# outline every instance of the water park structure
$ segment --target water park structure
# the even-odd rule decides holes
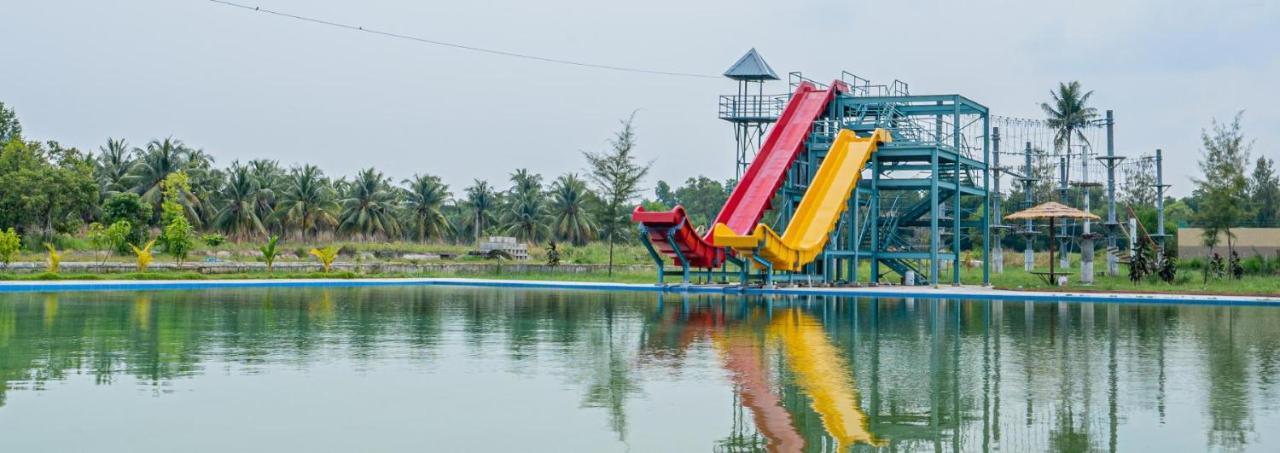
[[[1019,200],[1010,200],[1011,207],[1024,208],[1049,199],[1036,190],[1056,192],[1058,201],[1088,209],[1106,180],[1107,217],[1098,232],[1090,221],[1067,223],[1053,236],[1067,269],[1067,253],[1075,249],[1081,257],[1081,281],[1092,282],[1094,240],[1106,237],[1107,273],[1117,275],[1121,260],[1120,242],[1136,243],[1140,227],[1117,222],[1116,182],[1127,175],[1157,174],[1152,184],[1161,221],[1157,231],[1140,233],[1160,245],[1164,237],[1162,201],[1164,190],[1160,154],[1127,162],[1115,153],[1112,111],[1081,132],[1093,139],[1060,147],[1061,138],[1043,121],[992,115],[987,107],[960,94],[913,94],[905,81],[877,84],[846,71],[829,83],[821,83],[798,72],[787,73],[788,93],[766,95],[764,83],[781,79],[753,48],[723,74],[738,83],[737,93],[720,97],[718,117],[734,125],[737,184],[711,225],[692,225],[682,206],[666,211],[633,210],[632,220],[638,224],[641,240],[657,265],[659,284],[669,274],[683,281],[759,283],[768,286],[780,282],[827,285],[896,283],[960,285],[962,266],[981,267],[981,285],[989,285],[991,271],[1003,272],[1003,243],[1010,234],[1024,235],[1027,271],[1033,263],[1035,224],[1007,225],[1000,221],[1004,208],[1002,187],[1023,191]],[[1001,167],[1000,153],[1022,157],[1026,165]],[[1023,150],[1001,151],[1001,127],[1004,141],[1025,144]],[[1092,150],[1105,130],[1107,155],[1099,156]]]

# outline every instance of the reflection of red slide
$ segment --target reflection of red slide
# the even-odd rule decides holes
[[[779,395],[773,391],[768,379],[767,370],[761,359],[758,346],[752,343],[749,338],[730,336],[725,343],[725,365],[732,373],[734,382],[741,390],[742,404],[751,411],[755,425],[768,440],[767,449],[771,452],[798,452],[803,450],[805,442],[793,425],[791,416],[782,405]]]
[[[780,187],[787,172],[817,119],[838,91],[847,91],[843,82],[834,81],[830,90],[820,90],[811,83],[803,82],[799,85],[753,161],[716,218],[708,227],[704,235],[698,235],[693,225],[689,224],[683,207],[679,206],[668,212],[649,212],[638,206],[633,212],[632,220],[643,225],[655,250],[671,258],[676,265],[680,265],[676,251],[686,259],[690,267],[701,268],[719,267],[725,259],[724,250],[713,245],[711,225],[723,223],[739,235],[749,235],[769,207],[771,199]]]

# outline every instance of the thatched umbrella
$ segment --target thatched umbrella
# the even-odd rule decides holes
[[[1091,220],[1100,220],[1099,216],[1054,202],[1049,202],[1005,216],[1004,220],[1026,220],[1049,219],[1049,231],[1051,235],[1054,229],[1054,221],[1058,218],[1086,219]],[[1054,277],[1054,252],[1053,241],[1050,240],[1049,252],[1050,250],[1049,270],[1050,278]]]

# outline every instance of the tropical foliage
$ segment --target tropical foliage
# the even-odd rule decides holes
[[[323,272],[330,272],[333,264],[337,257],[339,252],[339,248],[332,246],[321,248],[314,248],[310,250],[309,254],[316,258],[322,266]]]

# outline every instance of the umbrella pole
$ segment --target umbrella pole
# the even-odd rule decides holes
[[[1054,273],[1054,250],[1055,246],[1053,237],[1054,231],[1054,224],[1055,218],[1050,216],[1049,221],[1049,231],[1050,235],[1049,248],[1050,252],[1049,271],[1051,282],[1051,286],[1057,286],[1056,277]]]

